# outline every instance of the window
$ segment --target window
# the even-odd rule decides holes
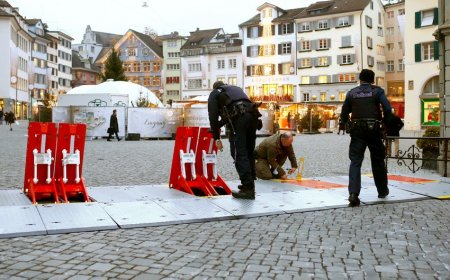
[[[346,74],[341,74],[337,75],[339,76],[339,82],[343,83],[346,82],[354,82],[356,81],[356,77],[355,73],[344,73]]]
[[[373,24],[372,26],[372,18],[366,15],[365,18],[365,22],[367,27],[372,28]]]
[[[311,67],[311,58],[304,58],[300,59],[300,68],[306,68]]]
[[[280,35],[289,34],[293,32],[292,24],[290,23],[285,23],[280,25]]]
[[[279,65],[279,74],[286,75],[293,74],[294,66],[292,63],[284,63]]]
[[[398,47],[399,49],[403,49],[403,42],[398,42]]]
[[[439,92],[439,78],[440,77],[436,76],[427,81],[427,82],[424,87],[423,94],[427,95],[431,95],[438,94]]]
[[[374,9],[374,5],[372,0],[370,3],[370,9],[373,10]]]
[[[180,52],[168,52],[168,56],[169,58],[173,58],[180,57]]]
[[[368,66],[373,67],[374,63],[374,57],[369,55],[367,57],[367,62]]]
[[[263,37],[269,37],[274,35],[274,26],[272,25],[268,26],[264,26],[262,30],[263,32]]]
[[[167,95],[172,95],[170,96],[175,95],[179,95],[179,90],[167,90]]]
[[[317,22],[317,29],[319,30],[324,29],[328,29],[328,20],[321,20]]]
[[[326,75],[322,75],[318,76],[318,82],[321,83],[328,83],[329,81],[328,76]]]
[[[306,32],[311,31],[310,27],[310,23],[308,22],[304,22],[306,23],[301,23],[300,26],[300,32]]]
[[[281,44],[281,54],[290,54],[291,52],[291,43],[285,43]]]
[[[373,47],[373,39],[371,37],[367,37],[367,47],[370,49],[374,48]]]
[[[311,46],[310,41],[300,41],[300,51],[309,51],[311,50]]]
[[[329,40],[327,39],[319,39],[318,42],[318,48],[319,50],[328,49],[329,47]]]
[[[310,101],[310,97],[309,93],[303,93],[303,101],[305,102],[309,102]]]
[[[353,63],[352,59],[352,55],[348,54],[346,55],[342,55],[342,64],[351,64]]]
[[[378,14],[378,24],[381,25],[382,23],[382,16],[380,12]]]
[[[260,46],[259,51],[259,56],[270,56],[275,55],[275,45],[273,44],[269,44],[271,45],[264,45]]]
[[[350,25],[349,18],[350,17],[345,16],[347,17],[339,17],[337,22],[337,26],[340,27],[348,26]]]
[[[179,82],[179,77],[177,76],[173,77],[166,77],[166,84],[178,84]]]
[[[275,65],[273,64],[266,64],[264,65],[263,66],[263,71],[265,72],[263,72],[265,76],[275,75]]]
[[[326,94],[327,96],[326,92],[320,92],[320,101],[323,101],[321,102],[326,101]]]
[[[143,62],[143,71],[146,72],[150,72],[150,62]]]
[[[178,64],[167,64],[167,70],[178,70],[180,69],[180,65]]]
[[[225,69],[225,60],[221,59],[219,60],[217,60],[217,69]]]
[[[237,77],[229,77],[228,80],[228,85],[232,85],[237,86]]]
[[[191,89],[197,89],[202,88],[202,80],[200,79],[192,79],[188,80],[188,88]]]
[[[328,58],[329,57],[319,57],[317,61],[317,66],[327,66],[329,65]]]
[[[191,63],[193,64],[188,64],[188,72],[197,72],[201,71],[201,64],[199,63]]]
[[[429,61],[434,60],[434,43],[423,43],[422,46],[422,61]]]
[[[399,9],[398,12],[399,15],[405,15],[405,9]]]
[[[301,84],[310,84],[310,76],[302,76],[301,79]]]
[[[384,86],[385,82],[385,81],[384,77],[377,77],[376,80],[376,85],[382,87]]]
[[[155,72],[159,72],[161,69],[161,62],[153,62],[153,67],[152,71]]]
[[[216,81],[220,81],[225,83],[225,77],[217,77]]]
[[[347,36],[342,36],[341,39],[341,47],[351,47],[352,45],[351,39],[351,35]]]
[[[127,51],[127,55],[130,56],[136,56],[137,54],[137,49],[135,48],[128,48]]]
[[[377,61],[377,70],[381,71],[385,71],[386,70],[385,63],[383,62]]]
[[[91,52],[93,53],[95,51],[95,47],[93,46],[91,46]]]
[[[387,63],[387,72],[393,72],[395,71],[394,68],[395,70],[394,65],[394,61],[392,60],[388,60]]]
[[[251,46],[250,49],[250,57],[257,57],[258,55],[259,50],[259,46]]]
[[[386,30],[386,36],[390,36],[394,35],[394,28],[392,27],[387,27]]]
[[[388,11],[387,14],[387,18],[393,18],[394,16],[394,11]]]
[[[229,68],[236,68],[237,66],[237,62],[236,58],[232,58],[234,59],[229,59]]]
[[[383,35],[383,28],[382,27],[378,27],[378,33],[377,31],[378,36],[382,37]]]
[[[345,101],[346,96],[346,92],[344,91],[340,91],[339,94],[339,101]]]
[[[134,64],[133,62],[133,72],[140,72],[140,64],[139,62],[135,62]]]
[[[377,54],[379,55],[383,55],[384,57],[385,53],[385,47],[382,45],[378,45],[376,46]]]
[[[258,26],[253,26],[255,27],[251,27],[250,30],[250,38],[255,38],[259,37],[259,31]]]
[[[434,10],[428,10],[426,11],[422,11],[421,18],[421,25],[422,27],[432,25],[434,20]]]
[[[175,40],[170,40],[167,42],[167,46],[170,47],[177,47],[177,41]]]
[[[403,59],[399,59],[398,62],[398,71],[404,71],[404,61]]]
[[[387,50],[389,51],[393,51],[394,49],[394,44],[392,43],[387,43]]]
[[[247,75],[250,76],[258,76],[263,75],[263,66],[261,65],[252,65],[247,67]]]

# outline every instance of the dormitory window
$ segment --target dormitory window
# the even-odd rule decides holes
[[[434,43],[423,43],[422,46],[422,61],[429,61],[434,60]]]
[[[305,102],[309,102],[310,101],[310,97],[309,93],[304,93],[303,96],[303,101]]]
[[[235,59],[229,59],[229,68],[236,68],[237,66],[237,60]]]
[[[283,43],[285,44],[281,44],[281,54],[290,54],[291,52],[291,43]]]
[[[200,79],[192,79],[188,81],[188,88],[191,89],[197,89],[202,87],[202,80]]]
[[[328,39],[319,39],[318,42],[318,49],[327,49],[329,48],[328,43]]]
[[[342,17],[338,18],[338,26],[341,27],[348,26],[349,24],[349,18],[347,17]]]
[[[345,74],[339,74],[339,82],[354,82],[356,81],[356,77],[355,73],[347,73]]]
[[[300,60],[300,67],[302,68],[306,68],[311,67],[311,58],[304,58]]]
[[[217,60],[217,69],[224,69],[225,67],[225,60],[221,59],[223,60]]]
[[[351,64],[352,62],[351,55],[342,55],[342,64]]]
[[[320,20],[319,22],[318,20],[317,27],[319,29],[327,29],[328,27],[328,20]]]
[[[311,48],[310,41],[301,41],[300,46],[301,51],[307,51],[311,50]]]
[[[137,54],[137,49],[135,48],[128,48],[127,52],[128,56],[136,56]]]
[[[310,31],[310,23],[308,22],[306,23],[302,23],[300,28],[300,32],[306,32]]]
[[[201,71],[201,64],[199,63],[195,63],[193,64],[189,64],[188,67],[188,71],[191,72],[197,72]]]

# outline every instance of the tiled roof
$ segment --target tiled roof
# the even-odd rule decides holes
[[[12,15],[1,9],[0,10],[0,16],[12,16]]]
[[[358,11],[362,10],[368,5],[371,0],[336,0],[332,1],[323,1],[312,4],[300,13],[298,15],[296,18],[307,18],[320,16],[327,15],[344,13]],[[311,11],[319,10],[324,9],[317,13],[311,14]]]
[[[92,31],[96,36],[96,41],[99,45],[100,44],[105,47],[111,47],[116,43],[122,38],[122,35],[115,34],[109,33],[104,32]]]
[[[188,36],[183,36],[178,33],[176,31],[169,34],[161,35],[157,36],[157,41],[160,41],[172,39],[182,39],[187,37]]]
[[[25,22],[29,25],[35,25],[40,21],[42,20],[39,19],[26,19]]]
[[[162,49],[159,44],[154,41],[151,37],[145,34],[138,32],[134,30],[130,30],[140,39],[161,58],[163,57],[163,53]]]
[[[210,43],[210,41],[217,33],[221,31],[221,28],[215,28],[217,29],[202,30],[198,30],[191,32],[189,37],[187,41],[182,47],[181,49],[186,49],[197,48],[201,45],[205,45]],[[191,45],[194,44],[196,45]]]
[[[279,17],[275,18],[272,22],[278,22],[291,21],[295,19],[305,8],[303,6],[302,8],[290,9],[286,10],[286,13],[282,15]]]
[[[96,62],[97,64],[97,61],[103,58],[112,48],[113,47],[103,47],[97,57]]]
[[[0,0],[0,7],[12,7],[9,3],[9,2],[2,0]]]

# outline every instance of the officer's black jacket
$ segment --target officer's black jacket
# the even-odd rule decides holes
[[[211,92],[208,99],[208,111],[211,130],[213,134],[215,140],[220,139],[220,130],[219,117],[222,118],[221,114],[224,106],[228,106],[226,107],[230,110],[229,106],[234,102],[239,101],[246,101],[251,102],[247,96],[242,89],[236,86],[224,85],[216,89]]]
[[[349,114],[352,113],[352,119],[370,119],[381,120],[382,118],[380,104],[382,106],[385,119],[389,119],[392,114],[392,109],[390,104],[386,97],[383,88],[366,83],[364,83],[359,86],[354,88],[347,93],[342,109],[341,118],[344,123],[347,123],[349,119]]]

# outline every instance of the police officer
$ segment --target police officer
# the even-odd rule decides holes
[[[255,187],[254,183],[255,175],[255,162],[253,152],[255,147],[257,123],[258,123],[258,111],[241,88],[234,86],[226,85],[221,81],[216,81],[213,86],[213,90],[210,94],[208,101],[208,110],[211,129],[218,149],[222,150],[223,146],[220,137],[220,128],[226,122],[231,132],[230,139],[230,151],[235,163],[235,167],[239,175],[241,183],[240,190],[232,193],[233,197],[243,199],[255,199]]]
[[[359,75],[360,82],[360,86],[354,88],[347,93],[342,109],[341,117],[343,122],[350,127],[350,131],[351,141],[349,149],[349,157],[351,161],[349,173],[349,207],[360,206],[359,196],[361,187],[361,167],[364,157],[366,147],[369,148],[374,179],[377,189],[379,198],[385,198],[389,193],[387,175],[384,159],[385,159],[385,148],[382,141],[382,120],[383,116],[388,121],[391,117],[392,111],[391,106],[386,97],[383,89],[373,85],[375,75],[373,71],[364,68]],[[348,119],[351,112],[351,120]]]

